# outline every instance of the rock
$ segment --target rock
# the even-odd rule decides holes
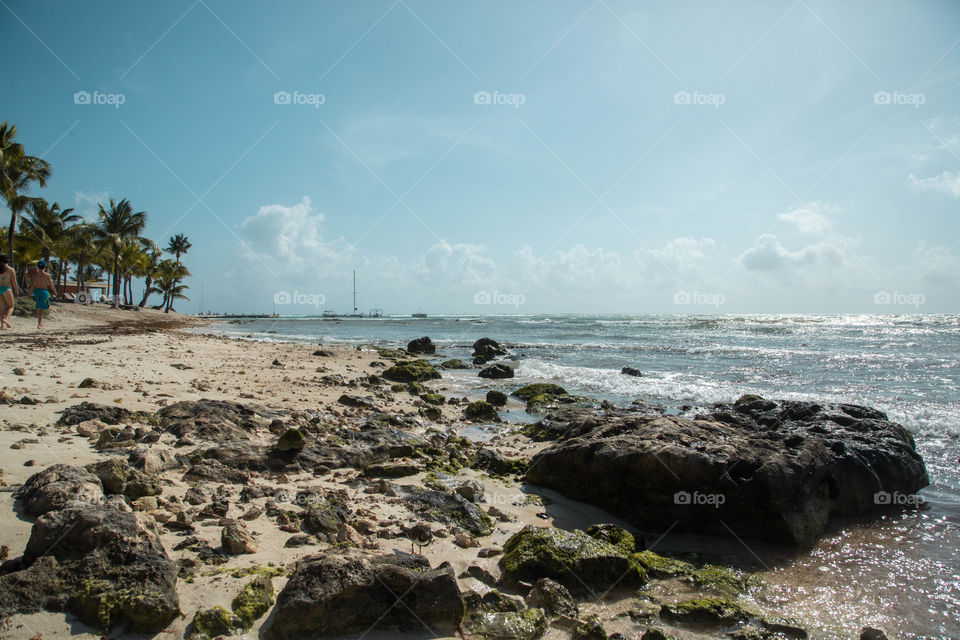
[[[211,640],[220,636],[239,635],[245,631],[245,627],[242,621],[235,615],[222,607],[215,607],[211,608],[198,610],[195,614],[191,626],[191,631],[187,640]]]
[[[501,420],[495,408],[490,403],[483,401],[476,401],[469,404],[464,410],[464,418],[472,422],[500,422]]]
[[[590,618],[577,624],[572,635],[571,640],[608,640],[607,634],[600,621],[595,616],[591,616]]]
[[[678,523],[679,530],[757,537],[804,546],[810,545],[823,530],[831,515],[854,515],[876,509],[876,495],[912,494],[928,484],[927,471],[910,434],[878,411],[854,405],[759,400],[737,405],[720,405],[714,413],[691,420],[674,416],[655,417],[628,415],[600,416],[570,415],[569,420],[553,420],[548,428],[569,437],[535,455],[525,478],[533,484],[557,490],[565,496],[599,506],[641,528],[653,529]]]
[[[386,379],[397,382],[424,382],[429,380],[442,378],[440,374],[425,360],[420,359],[411,361],[399,361],[393,366],[385,370],[381,376]]]
[[[567,616],[575,619],[579,614],[579,609],[570,592],[561,584],[548,578],[539,578],[526,597],[526,602],[529,606],[542,609],[551,617]]]
[[[672,604],[666,604],[661,607],[660,614],[663,619],[676,622],[721,625],[731,625],[746,621],[752,616],[736,600],[725,598],[701,598],[682,601]]]
[[[374,404],[371,399],[367,399],[359,396],[347,394],[343,394],[338,398],[338,403],[349,407],[367,409],[374,409]]]
[[[161,424],[161,428],[179,438],[189,437],[217,442],[221,442],[228,438],[248,438],[259,431],[268,431],[270,422],[278,417],[278,413],[255,405],[247,405],[231,401],[202,399],[195,401],[183,401],[175,403],[161,409],[158,414]]]
[[[104,496],[99,479],[84,469],[62,464],[57,464],[30,476],[24,484],[14,492],[13,498],[21,500],[22,511],[28,516],[37,517],[49,512],[62,509],[75,501],[96,505],[104,503]]]
[[[94,419],[82,422],[76,425],[76,429],[78,434],[85,437],[91,437],[97,435],[107,428],[107,425],[99,420]]]
[[[313,356],[322,357],[332,357],[336,354],[334,352],[326,349],[317,349],[312,354]]]
[[[246,629],[250,629],[256,621],[268,611],[274,602],[274,590],[271,579],[267,576],[259,576],[244,586],[231,602],[231,607]]]
[[[424,490],[417,487],[407,487],[409,493],[403,500],[412,511],[425,519],[460,528],[474,536],[486,536],[492,532],[492,524],[488,515],[481,510],[476,505],[459,495],[436,490]]]
[[[734,596],[745,590],[745,584],[733,571],[725,567],[714,565],[707,565],[690,573],[691,581],[698,586],[708,588],[727,595]]]
[[[488,448],[481,448],[477,452],[471,464],[471,468],[479,470],[485,470],[495,475],[504,476],[520,474],[526,470],[527,464],[525,460],[508,458],[497,452]]]
[[[534,396],[543,395],[569,395],[565,389],[556,384],[544,383],[536,383],[523,386],[509,394],[524,400],[528,400]]]
[[[364,477],[373,477],[394,478],[405,477],[415,475],[423,470],[419,465],[411,462],[384,462],[372,464],[364,468],[363,473]]]
[[[245,484],[249,479],[249,473],[228,467],[217,460],[213,459],[204,459],[191,466],[184,475],[185,481],[203,481],[214,482],[224,484]]]
[[[497,357],[508,354],[506,350],[494,340],[485,337],[478,340],[473,344],[473,363],[479,365],[484,364]]]
[[[621,370],[621,374],[626,375],[637,377],[642,377],[642,372],[634,367],[624,366]]]
[[[484,640],[534,640],[545,633],[547,626],[543,611],[539,609],[527,609],[515,612],[481,611],[472,613],[463,621],[463,627],[466,637]]]
[[[468,369],[472,366],[468,364],[459,359],[450,359],[443,362],[440,366],[446,369],[456,370],[457,369]]]
[[[514,585],[521,581],[532,582],[544,577],[557,581],[572,592],[581,594],[592,589],[602,592],[616,585],[624,587],[638,586],[646,582],[646,572],[633,558],[633,549],[616,545],[594,538],[579,530],[566,531],[528,526],[507,540],[502,557],[499,562],[505,584]]]
[[[506,364],[500,363],[496,363],[481,370],[478,374],[478,377],[490,379],[506,379],[514,377],[514,371],[512,367]]]
[[[696,569],[692,564],[681,560],[660,555],[650,550],[645,550],[637,553],[634,557],[645,569],[650,577],[663,578],[685,576],[691,576]]]
[[[446,563],[433,570],[423,556],[388,555],[379,556],[355,550],[339,551],[312,556],[300,561],[277,599],[272,623],[264,632],[265,640],[291,640],[395,628],[422,631],[425,625],[434,636],[438,630],[451,635],[463,616],[463,606],[453,569]]]
[[[420,395],[420,399],[425,402],[429,404],[436,405],[443,405],[447,402],[443,395],[435,393],[425,393]]]
[[[162,494],[162,488],[156,478],[130,467],[127,461],[114,457],[94,464],[88,465],[87,469],[98,477],[106,494],[122,494],[134,500],[147,496],[156,496]]]
[[[276,447],[278,451],[299,451],[304,448],[306,441],[304,434],[298,428],[290,428],[285,431],[278,439]]]
[[[483,499],[484,493],[484,488],[483,484],[476,480],[471,480],[460,481],[454,488],[454,492],[461,496],[470,502],[477,503]]]
[[[236,523],[224,527],[221,532],[221,544],[225,553],[232,555],[250,554],[257,553],[259,550],[252,536],[242,524]]]
[[[888,640],[887,636],[882,630],[867,626],[866,626],[861,629],[859,638],[862,640]]]
[[[494,390],[487,391],[487,393],[485,398],[487,402],[495,407],[502,407],[506,405],[508,399],[506,395],[502,392]]]
[[[74,426],[92,420],[98,420],[108,425],[116,425],[129,421],[136,416],[130,411],[122,407],[110,406],[89,402],[83,402],[63,410],[56,425],[63,426]]]
[[[676,640],[676,636],[668,635],[660,627],[649,627],[641,637],[641,640]]]
[[[23,557],[26,569],[0,576],[0,592],[6,594],[0,605],[0,615],[34,612],[44,608],[51,611],[68,609],[84,622],[105,631],[117,624],[125,623],[132,633],[154,633],[160,631],[180,614],[176,587],[177,567],[167,556],[156,532],[145,527],[133,513],[117,511],[104,505],[75,504],[64,509],[46,512],[34,523]],[[14,596],[30,596],[17,602]]]
[[[429,337],[426,336],[410,341],[407,346],[407,351],[412,354],[434,354],[436,351],[436,347],[432,340]]]
[[[306,534],[296,534],[288,538],[284,545],[285,548],[296,548],[315,544],[316,542],[313,536]]]

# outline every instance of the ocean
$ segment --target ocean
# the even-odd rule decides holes
[[[242,320],[242,324],[218,324],[203,328],[203,332],[257,340],[400,347],[419,336],[430,336],[444,356],[470,361],[471,343],[485,335],[507,346],[516,365],[516,378],[502,382],[479,379],[475,370],[443,372],[448,394],[476,396],[493,387],[508,391],[529,381],[555,382],[573,393],[624,404],[637,399],[663,404],[672,413],[692,416],[716,402],[729,402],[748,392],[769,398],[848,402],[879,408],[912,432],[927,466],[932,484],[921,492],[922,508],[872,519],[835,523],[812,551],[794,555],[768,548],[750,550],[765,584],[749,593],[759,604],[789,613],[803,622],[815,638],[848,638],[866,624],[880,625],[905,638],[960,638],[960,316],[954,315],[675,315],[619,316],[555,315],[547,316],[441,316],[419,319],[404,317],[330,319],[289,317]],[[503,416],[512,422],[536,419],[519,410]],[[619,373],[624,365],[639,369],[643,375],[637,378]]]

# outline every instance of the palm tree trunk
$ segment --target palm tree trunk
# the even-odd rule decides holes
[[[152,284],[152,278],[148,275],[145,279],[145,285],[144,294],[142,299],[138,306],[141,308],[145,307],[148,299],[150,295],[150,288]]]
[[[119,262],[119,250],[115,254],[112,277],[113,281],[112,285],[113,297],[112,305],[116,306],[118,302],[120,294],[120,285]]]
[[[11,219],[8,231],[8,249],[9,263],[11,267],[15,267],[14,256],[14,244],[16,224],[17,224],[18,213],[15,209],[11,209]]]

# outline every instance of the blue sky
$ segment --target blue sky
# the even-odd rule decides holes
[[[197,312],[201,282],[208,310],[270,312],[286,291],[296,303],[279,305],[281,314],[350,309],[351,271],[358,270],[360,310],[381,306],[388,313],[709,312],[958,312],[960,265],[960,4],[953,2],[629,2],[610,0],[458,3],[415,0],[261,3],[233,0],[60,2],[1,0],[0,53],[12,63],[0,100],[0,118],[16,122],[21,142],[53,165],[53,177],[39,194],[90,215],[107,197],[126,198],[150,215],[147,235],[159,241],[179,232],[190,236],[191,299],[180,310]]]

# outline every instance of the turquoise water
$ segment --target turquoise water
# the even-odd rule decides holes
[[[901,637],[960,637],[960,364],[960,315],[716,316],[472,316],[323,320],[316,318],[261,319],[207,327],[203,331],[252,339],[352,345],[366,343],[398,347],[417,337],[430,335],[444,356],[469,360],[472,342],[486,335],[508,346],[517,366],[515,380],[493,382],[477,378],[475,370],[445,372],[445,385],[468,394],[496,387],[508,390],[528,381],[555,381],[569,391],[623,403],[637,398],[660,403],[675,411],[690,414],[717,401],[732,401],[745,392],[767,397],[852,402],[879,408],[913,432],[931,476],[931,486],[921,492],[925,508],[866,524],[851,523],[830,534],[808,555],[770,569],[769,587],[754,594],[758,601],[794,611],[819,630],[819,637],[849,637],[852,629],[872,622],[900,632]],[[618,373],[625,364],[643,371],[638,379]]]

